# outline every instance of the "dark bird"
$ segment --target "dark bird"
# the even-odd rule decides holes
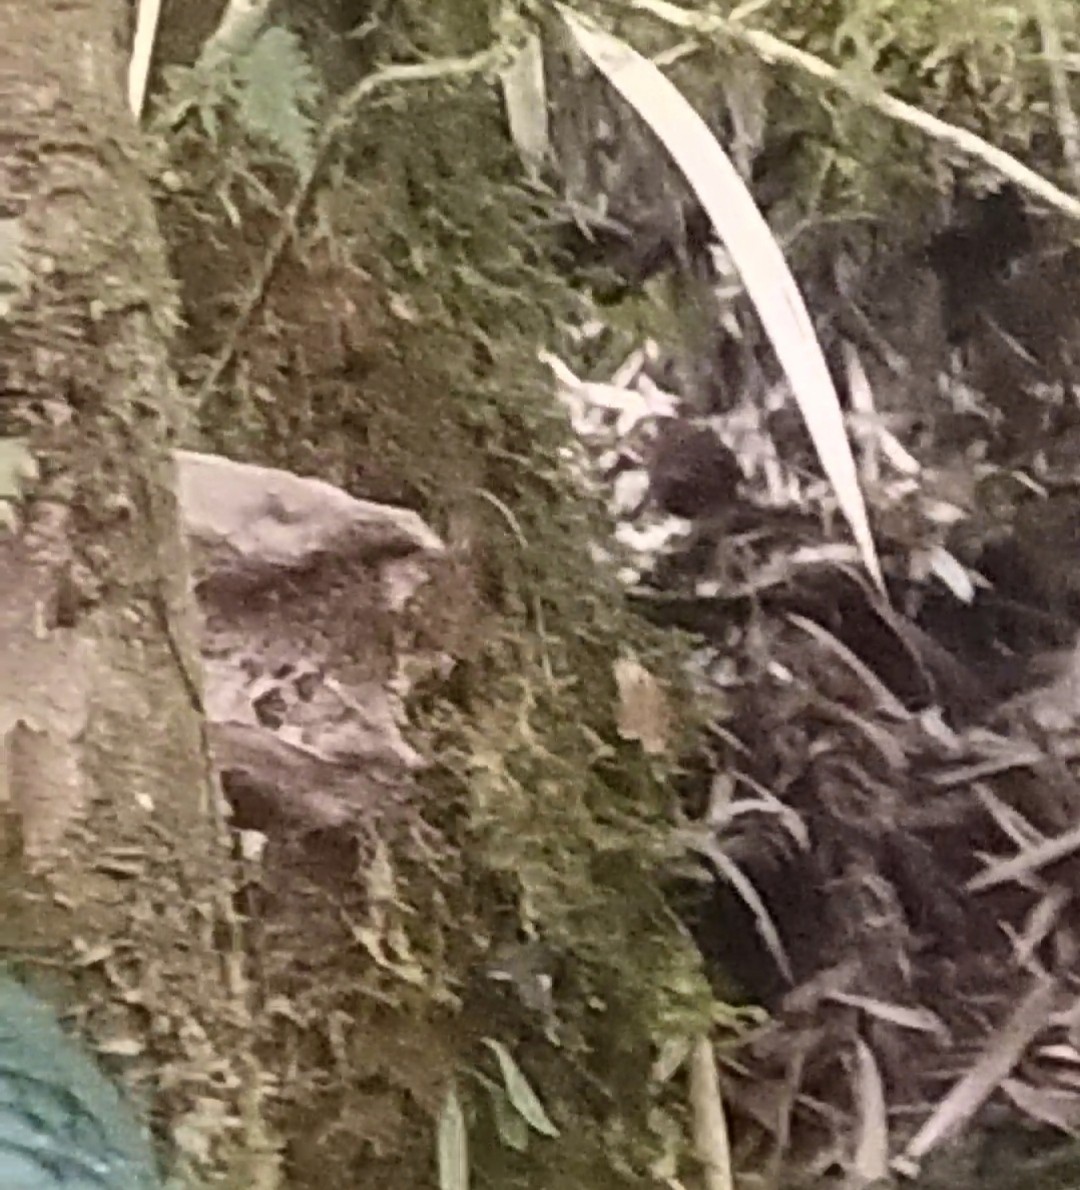
[[[727,510],[736,500],[740,471],[734,454],[711,429],[672,419],[661,424],[648,458],[648,469],[650,478],[649,497],[654,505],[666,514],[691,519],[707,517]]]

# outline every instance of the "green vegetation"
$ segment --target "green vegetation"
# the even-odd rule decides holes
[[[296,174],[312,163],[311,128],[297,112],[319,101],[295,42],[280,34],[265,53],[292,83],[267,91],[254,58],[232,71],[227,95],[200,77],[175,75],[167,138],[173,182],[161,195],[161,217],[182,285],[186,326],[176,366],[197,392],[215,359],[232,350],[231,365],[195,412],[200,446],[321,476],[358,493],[414,506],[451,544],[460,603],[424,609],[429,634],[457,663],[448,687],[426,691],[412,709],[438,765],[420,812],[438,833],[437,862],[403,837],[383,839],[401,923],[424,978],[408,989],[388,978],[380,1003],[345,997],[357,968],[344,959],[337,970],[341,999],[375,1051],[390,1047],[409,1029],[440,1051],[346,1072],[321,1102],[362,1121],[340,1131],[331,1169],[350,1168],[373,1151],[364,1185],[397,1184],[430,1169],[433,1123],[451,1076],[459,1085],[477,1167],[500,1187],[632,1185],[670,1147],[675,1116],[662,1115],[647,1082],[655,1042],[694,1033],[714,1010],[696,956],[664,901],[658,873],[670,852],[670,780],[696,725],[680,677],[681,642],[646,627],[626,609],[612,575],[592,559],[591,544],[606,534],[604,515],[570,486],[562,457],[570,433],[536,356],[540,346],[570,354],[568,331],[582,304],[553,268],[550,201],[523,183],[492,80],[391,85],[358,110],[352,131],[331,152],[301,213],[300,229],[261,291],[260,274]],[[1035,24],[1011,5],[856,0],[826,4],[790,0],[746,17],[831,63],[1015,150],[1033,150],[1054,136],[1048,85]],[[914,210],[941,186],[932,143],[786,67],[775,67],[762,149],[775,151],[786,201],[802,216],[895,214],[902,199]],[[496,40],[489,5],[380,5],[381,19],[350,61],[331,68],[310,50],[329,91],[340,91],[376,59],[473,54]],[[562,1048],[540,1043],[543,1023],[523,1006],[505,1005],[492,1017],[487,992],[472,993],[491,943],[535,935],[559,957],[553,1008]],[[494,1075],[491,1054],[475,1043],[490,1031],[525,1050],[530,1079],[562,1135],[508,1144],[472,1070]],[[628,651],[669,684],[683,733],[661,763],[619,737],[613,663]],[[381,1081],[408,1094],[404,1117],[424,1126],[378,1129]],[[724,56],[748,53],[731,44],[693,56],[677,68],[694,89]],[[639,12],[627,21],[658,49],[681,35]],[[316,1081],[308,1054],[294,1077]]]

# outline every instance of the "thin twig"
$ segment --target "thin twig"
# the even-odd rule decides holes
[[[1080,827],[1076,827],[1060,835],[1046,840],[1021,852],[1013,858],[993,864],[967,883],[968,890],[973,892],[982,891],[1020,879],[1043,868],[1068,858],[1080,850]]]
[[[725,18],[688,11],[665,0],[625,0],[628,7],[649,13],[668,24],[684,30],[688,29],[711,38],[726,38],[744,45],[767,62],[778,62],[795,67],[804,73],[843,91],[858,102],[864,103],[885,115],[986,164],[1017,186],[1072,219],[1080,221],[1080,199],[1069,195],[1044,177],[976,134],[948,123],[883,91],[869,91],[865,78],[853,79],[823,60],[764,31],[751,29]]]

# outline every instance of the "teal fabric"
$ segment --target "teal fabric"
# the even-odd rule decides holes
[[[0,1190],[161,1190],[150,1143],[127,1104],[90,1056],[65,1034],[51,1009],[14,980],[0,975]]]

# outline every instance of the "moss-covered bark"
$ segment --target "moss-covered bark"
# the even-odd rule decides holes
[[[271,1184],[273,1163],[259,1158],[259,1107],[246,1038],[244,986],[232,935],[230,855],[205,745],[186,558],[178,521],[171,449],[187,420],[167,356],[177,309],[132,122],[123,105],[123,63],[118,52],[125,7],[109,0],[70,4],[7,3],[0,12],[0,187],[21,283],[1,322],[0,436],[24,438],[39,470],[16,531],[0,541],[4,572],[2,712],[10,831],[0,890],[0,954],[57,997],[84,1010],[89,1031],[125,1062],[169,1131],[184,1138],[193,1173],[232,1169],[236,1185]]]

